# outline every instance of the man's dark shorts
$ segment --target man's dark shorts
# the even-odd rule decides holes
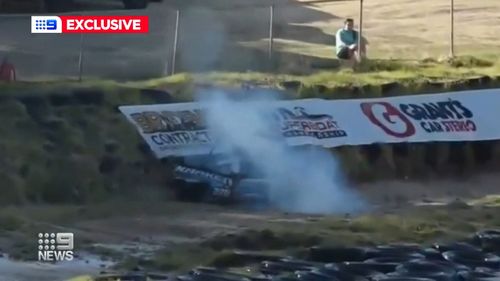
[[[343,47],[337,54],[337,56],[339,59],[348,60],[351,58],[351,55],[348,47]]]

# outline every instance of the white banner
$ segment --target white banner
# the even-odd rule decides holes
[[[276,122],[276,129],[289,145],[316,145],[326,147],[333,147],[345,145],[362,145],[376,143],[418,142],[441,141],[467,141],[500,139],[500,126],[495,123],[500,121],[500,89],[455,92],[382,98],[338,100],[309,99],[286,101],[266,102],[263,106],[272,106],[273,116],[269,116],[270,122]],[[204,114],[200,103],[186,103],[147,105],[121,106],[120,110],[137,129],[158,157],[204,154],[217,149],[215,138],[204,124]]]

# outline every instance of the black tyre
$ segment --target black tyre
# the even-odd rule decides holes
[[[270,281],[270,278],[264,277],[253,277],[246,274],[218,269],[214,267],[205,267],[201,266],[191,270],[189,274],[192,276],[196,275],[211,274],[212,276],[216,276],[220,277],[221,280],[233,279],[233,278],[237,280],[244,280],[249,279],[253,281]]]
[[[365,248],[359,247],[316,247],[318,246],[310,248],[309,254],[309,259],[313,261],[330,263],[350,261],[364,261],[367,257],[367,252]]]
[[[436,281],[433,279],[426,278],[414,277],[388,277],[386,278],[376,280],[379,281]]]
[[[393,274],[389,274],[390,276],[395,277],[402,277],[400,276],[408,277],[431,278],[431,279],[441,281],[449,281],[460,280],[459,271],[454,267],[434,262],[424,261],[412,261],[410,262],[404,263],[398,266]]]
[[[478,242],[479,246],[485,251],[500,252],[500,231],[498,230],[485,230],[477,233],[476,232],[475,238]]]
[[[435,261],[444,261],[444,258],[441,253],[437,249],[431,248],[426,248],[421,252],[425,257],[426,260]]]
[[[264,261],[260,263],[260,271],[265,274],[273,275],[277,275],[285,272],[304,271],[309,271],[314,268],[314,264],[309,262],[301,261],[293,261],[284,259],[279,261]]]
[[[375,271],[377,271],[386,274],[395,271],[395,270],[399,264],[399,263],[391,261],[392,262],[384,261],[385,260],[379,261],[377,257],[373,259],[370,259],[363,262],[365,264],[370,268]],[[383,259],[381,258],[379,258],[379,259]]]
[[[237,250],[232,253],[239,259],[244,259],[252,262],[269,261],[279,261],[285,259],[286,259],[286,257],[277,255],[273,255],[265,254],[257,252],[249,252]]]
[[[336,277],[318,272],[314,272],[308,271],[310,272],[297,272],[296,271],[295,276],[298,280],[305,281],[342,281],[342,280]]]
[[[339,270],[347,273],[355,275],[364,277],[372,280],[375,279],[379,279],[385,277],[385,276],[382,272],[374,270],[373,269],[370,265],[362,262],[345,262],[338,264],[338,266]]]
[[[217,281],[239,281],[244,279],[248,276],[241,274],[229,272],[221,269],[212,268],[208,267],[199,267],[192,270],[189,274],[194,280],[205,281],[212,281],[210,280]]]
[[[431,275],[438,272],[440,273],[442,272],[447,274],[452,275],[458,272],[456,268],[442,263],[441,264],[433,262],[425,261],[411,261],[406,263],[401,264],[396,270],[397,272],[402,273],[414,274],[416,273],[423,274],[427,274]]]
[[[432,247],[435,249],[441,252],[442,253],[448,251],[458,251],[477,252],[481,252],[481,249],[478,248],[468,243],[462,242],[454,242],[452,243],[443,244],[435,243]]]
[[[144,9],[148,6],[149,2],[148,0],[123,0],[123,3],[126,9]]]
[[[409,244],[401,244],[399,245],[396,244],[392,245],[384,245],[378,246],[374,248],[369,249],[367,253],[367,258],[395,257],[407,258],[408,260],[415,259],[423,259],[426,257],[420,252],[424,251],[422,249],[416,246]]]
[[[314,270],[314,272],[318,272],[324,275],[326,275],[339,280],[346,281],[366,281],[370,280],[364,277],[347,272],[343,271],[341,271],[338,267],[332,266],[328,267],[325,267]]]
[[[493,254],[488,254],[480,252],[472,251],[460,251],[448,251],[443,253],[444,258],[449,261],[455,263],[461,264],[472,268],[481,267],[489,268],[493,268],[497,269],[500,268],[500,257]]]
[[[472,280],[479,281],[484,280],[482,281],[492,280],[496,280],[493,278],[497,278],[498,276],[497,272],[493,270],[489,271],[490,272],[483,270],[475,270],[477,271],[463,272],[458,273],[458,275],[461,279],[459,280]],[[488,278],[492,278],[493,279],[488,279]]]

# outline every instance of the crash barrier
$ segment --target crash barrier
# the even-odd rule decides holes
[[[370,280],[383,281],[469,281],[486,281],[500,280],[500,230],[484,230],[476,233],[467,240],[447,243],[436,243],[427,247],[416,244],[394,244],[369,247],[311,247],[303,257],[299,258],[251,252],[236,251],[231,255],[232,267],[246,268],[246,274],[241,270],[237,271],[228,269],[222,266],[212,267],[196,267],[186,274],[177,276],[168,280],[189,281],[239,281],[243,280],[262,281],[310,281],[314,280],[333,281],[366,281]],[[146,274],[126,273],[119,279],[118,275],[114,275],[115,279],[102,275],[90,280],[133,280],[137,281],[156,280],[167,280],[164,276],[146,278]]]
[[[500,89],[479,90],[380,98],[339,100],[308,99],[267,102],[250,102],[247,106],[269,109],[269,116],[264,117],[276,128],[276,136],[280,135],[289,146],[313,145],[329,148],[344,146],[380,144],[446,142],[483,141],[500,139],[500,127],[496,124],[500,118]],[[204,118],[208,104],[186,103],[122,106],[118,108],[136,128],[158,158],[223,152],[223,148],[218,147],[214,134],[208,129]],[[226,118],[238,118],[233,115]]]

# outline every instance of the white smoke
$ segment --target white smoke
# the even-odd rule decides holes
[[[271,185],[271,200],[273,204],[286,211],[305,213],[338,213],[353,212],[361,209],[365,205],[353,190],[348,188],[340,170],[337,161],[329,151],[319,147],[303,147],[299,148],[288,146],[282,136],[276,136],[277,129],[276,124],[272,122],[273,108],[269,105],[276,99],[270,95],[262,95],[242,101],[238,101],[221,92],[207,92],[201,94],[199,100],[207,111],[205,116],[208,129],[212,131],[217,141],[224,146],[231,147],[244,152],[250,162],[259,170],[263,172],[266,179]]]

